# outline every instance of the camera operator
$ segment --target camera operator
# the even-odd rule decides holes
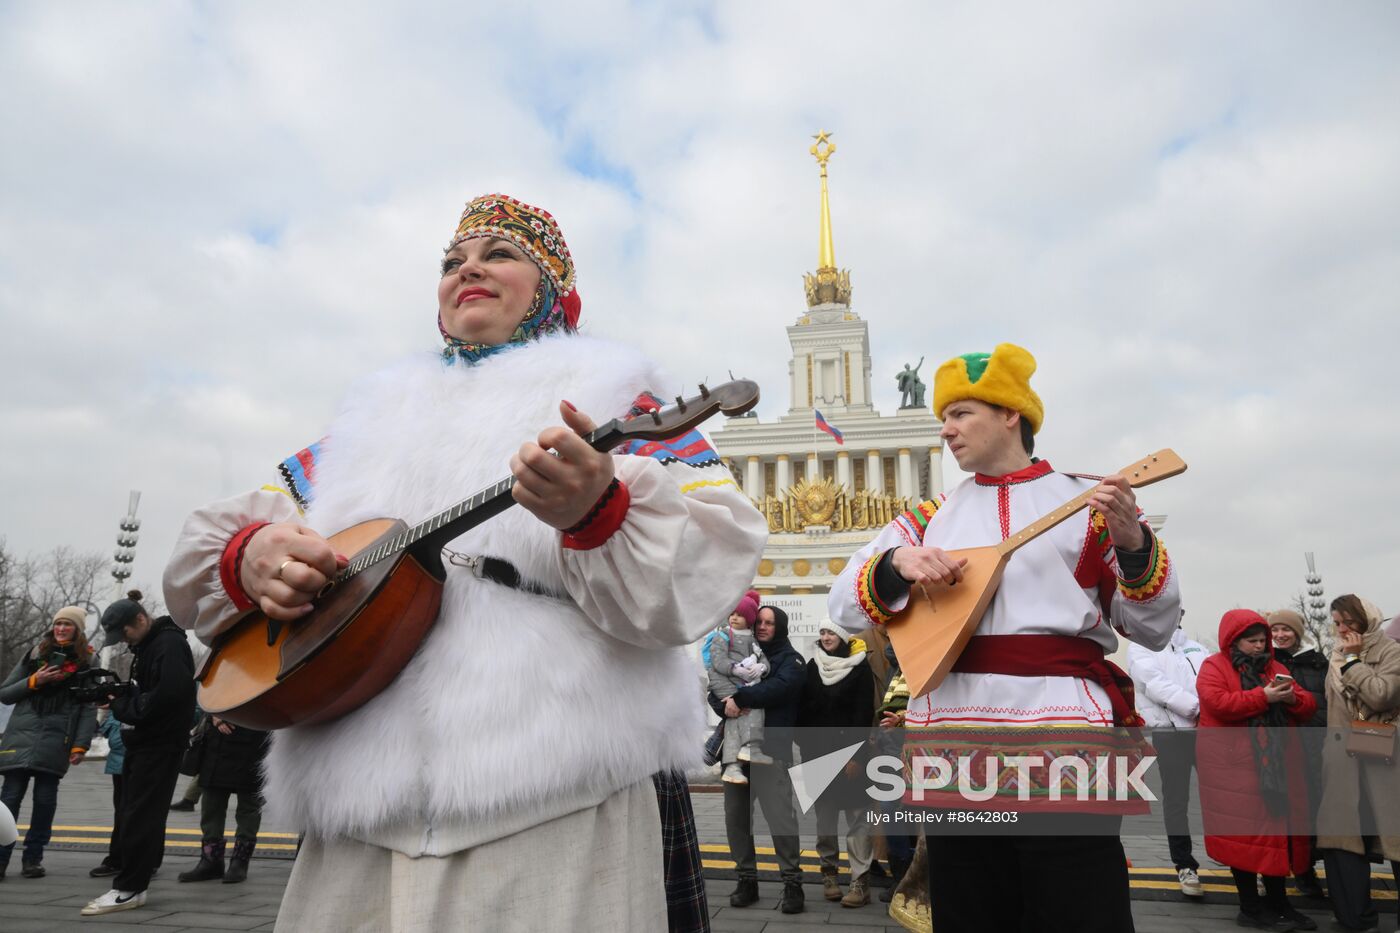
[[[133,649],[132,682],[112,691],[111,713],[122,725],[122,737],[126,750],[121,803],[120,872],[113,878],[113,888],[81,909],[85,917],[143,906],[151,877],[163,854],[167,814],[194,714],[195,696],[193,658],[184,632],[167,615],[152,620],[140,603],[141,592],[134,590],[107,608],[100,621],[108,642],[124,639]]]

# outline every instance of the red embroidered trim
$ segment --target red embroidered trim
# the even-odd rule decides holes
[[[998,501],[998,511],[1002,540],[1008,540],[1010,533],[1010,517],[1009,486],[1003,485],[998,487],[997,493]]]
[[[615,477],[598,501],[579,523],[564,531],[562,540],[563,548],[575,550],[590,550],[602,545],[622,526],[630,505],[630,493],[625,483]]]
[[[1031,481],[1052,473],[1053,469],[1048,461],[1040,460],[1025,468],[1000,476],[991,476],[979,473],[975,474],[975,481],[978,485],[989,486],[1018,484]]]
[[[252,607],[253,603],[241,584],[240,571],[242,560],[248,543],[255,534],[269,523],[259,522],[247,526],[234,535],[225,548],[220,560],[219,567],[221,584],[237,610],[242,611]]]
[[[874,579],[876,567],[888,551],[875,554],[866,561],[857,572],[855,580],[855,593],[858,606],[873,624],[885,624],[893,617],[893,611],[880,600],[875,588]]]

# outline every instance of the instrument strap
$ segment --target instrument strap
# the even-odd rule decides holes
[[[449,563],[467,568],[477,577],[513,589],[562,601],[571,601],[570,596],[555,591],[543,585],[522,578],[517,568],[510,562],[504,559],[481,555],[467,555],[443,547],[443,552]]]

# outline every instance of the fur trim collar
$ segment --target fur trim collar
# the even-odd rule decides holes
[[[358,711],[329,724],[277,732],[266,764],[269,804],[277,817],[317,834],[363,838],[380,828],[413,824],[485,824],[505,813],[542,813],[554,800],[598,799],[662,770],[692,768],[698,760],[704,718],[691,662],[683,648],[646,649],[610,638],[591,623],[575,605],[499,586],[449,564],[439,620],[409,665],[387,690]],[[654,365],[628,346],[575,335],[558,335],[469,366],[444,367],[437,354],[421,354],[360,381],[351,391],[318,459],[317,497],[306,517],[311,526],[327,534],[371,518],[391,516],[415,523],[508,475],[511,453],[546,427],[561,424],[557,405],[565,397],[600,423],[625,413],[640,391],[669,389]],[[563,592],[559,534],[522,509],[513,508],[451,542],[456,551],[505,557],[527,578]]]

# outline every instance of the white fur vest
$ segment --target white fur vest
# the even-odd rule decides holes
[[[326,725],[290,728],[277,734],[267,764],[267,797],[273,813],[315,834],[351,836],[414,854],[447,854],[600,802],[610,794],[663,769],[695,766],[704,718],[692,663],[682,647],[642,648],[602,632],[575,604],[525,593],[474,577],[464,568],[449,565],[439,620],[409,665],[386,691],[352,714]],[[389,516],[416,523],[509,474],[510,455],[547,426],[559,424],[558,403],[565,398],[599,422],[624,414],[640,391],[667,389],[653,365],[629,347],[588,338],[562,335],[493,357],[476,366],[444,366],[436,354],[417,357],[360,381],[333,423],[317,466],[316,497],[305,519],[325,535],[367,519]],[[453,550],[506,558],[528,579],[563,592],[559,533],[520,508],[513,508],[453,541]]]

